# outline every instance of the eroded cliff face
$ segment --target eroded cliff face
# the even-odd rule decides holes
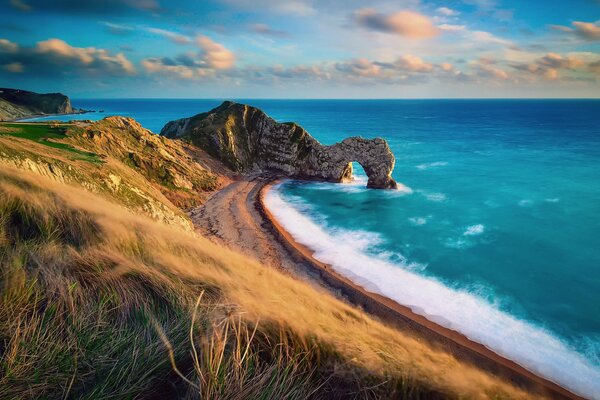
[[[41,94],[22,90],[14,89],[0,88],[0,121],[9,120],[36,115],[72,113],[74,111],[68,97],[62,94],[58,93]]]
[[[351,137],[331,146],[322,145],[300,126],[293,123],[278,123],[256,107],[226,101],[222,105],[206,113],[170,122],[161,130],[161,134],[170,138],[179,138],[190,141],[220,160],[234,170],[242,173],[265,172],[273,172],[295,178],[342,182],[350,180],[352,175],[352,162],[356,161],[362,165],[368,177],[368,187],[390,189],[398,187],[391,175],[395,162],[395,158],[386,141],[380,138],[370,139]]]

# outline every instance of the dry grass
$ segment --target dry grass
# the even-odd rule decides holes
[[[395,398],[533,398],[512,386],[386,326],[329,295],[194,235],[131,213],[88,192],[27,173],[3,167],[0,174],[0,398],[163,398],[174,397],[212,399]]]

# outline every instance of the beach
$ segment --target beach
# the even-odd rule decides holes
[[[295,241],[292,237],[273,216],[264,203],[264,197],[276,182],[275,177],[257,175],[236,180],[210,197],[204,205],[191,211],[190,215],[198,232],[262,262],[308,282],[361,309],[387,324],[417,337],[451,354],[459,360],[471,363],[528,390],[538,392],[551,398],[564,399],[577,399],[581,398],[558,385],[533,373],[516,363],[471,340],[460,333],[437,324],[388,298],[368,291],[314,258],[312,250]]]

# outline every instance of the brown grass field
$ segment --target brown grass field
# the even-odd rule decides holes
[[[374,398],[427,399],[435,398],[514,399],[537,398],[396,330],[387,327],[358,310],[309,285],[213,243],[193,233],[135,214],[99,195],[34,174],[3,166],[0,171],[0,398],[168,398],[237,399]]]

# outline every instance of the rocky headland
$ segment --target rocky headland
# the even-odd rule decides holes
[[[328,147],[321,144],[300,126],[294,123],[278,123],[261,110],[247,105],[226,101],[218,107],[208,112],[170,122],[165,125],[161,131],[161,135],[190,142],[206,151],[235,171],[246,174],[251,173],[268,172],[288,177],[336,182],[345,182],[352,179],[352,162],[358,162],[364,169],[368,177],[368,188],[394,189],[398,187],[391,175],[395,162],[395,158],[386,141],[380,138],[366,139],[359,137],[351,137]]]
[[[30,117],[58,114],[70,114],[87,112],[86,110],[74,109],[71,104],[69,97],[60,93],[54,93],[42,94],[18,89],[0,88],[0,121],[7,121]]]

